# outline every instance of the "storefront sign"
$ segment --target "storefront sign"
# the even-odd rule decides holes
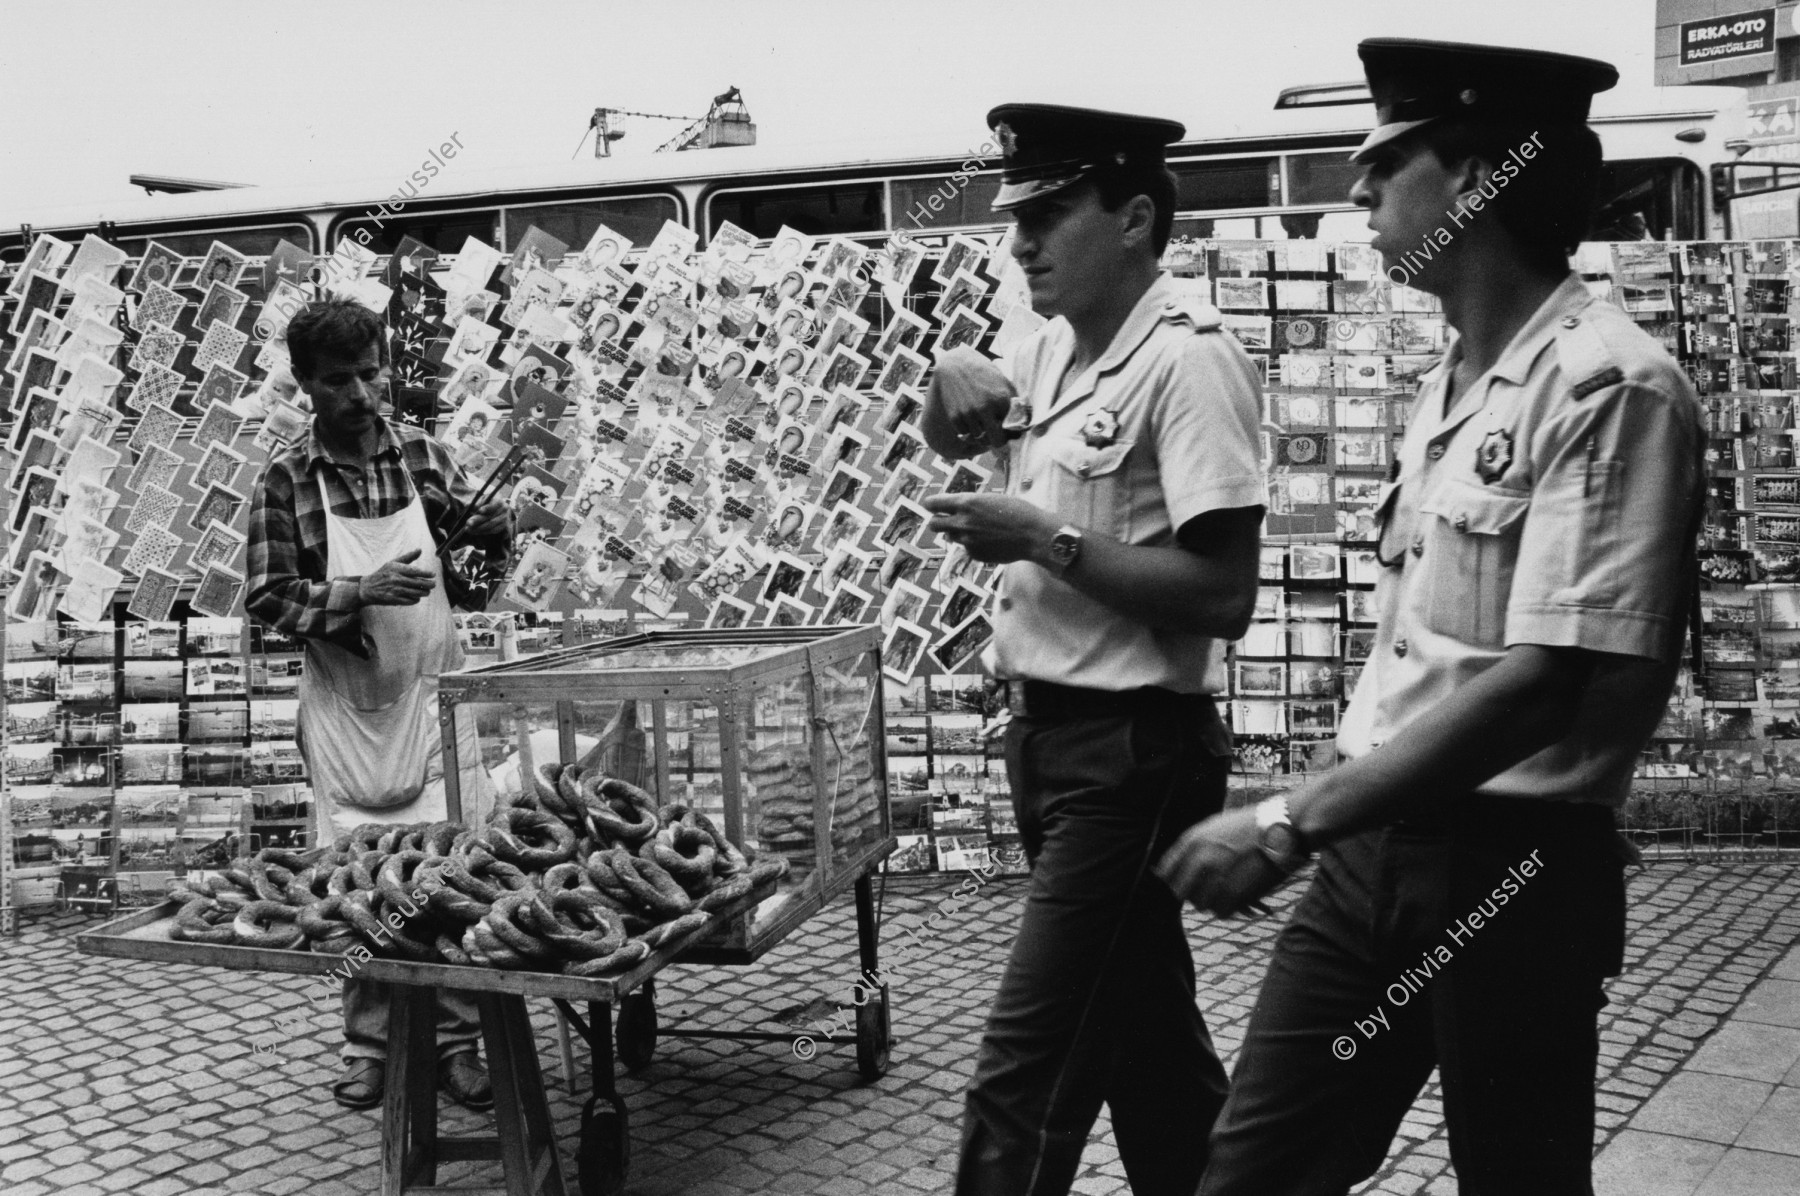
[[[1715,17],[1703,20],[1683,23],[1679,26],[1679,64],[1683,67],[1703,66],[1718,62],[1775,53],[1774,9],[1765,9]]]

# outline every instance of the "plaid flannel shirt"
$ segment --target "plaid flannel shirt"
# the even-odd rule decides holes
[[[313,433],[271,459],[256,487],[249,521],[247,612],[283,633],[328,641],[366,659],[372,654],[360,623],[359,576],[329,577],[326,514],[317,479],[322,477],[332,513],[345,518],[379,518],[396,514],[410,503],[415,488],[424,501],[427,522],[434,528],[461,511],[478,489],[440,443],[414,426],[383,420],[375,449],[366,469],[332,458]]]

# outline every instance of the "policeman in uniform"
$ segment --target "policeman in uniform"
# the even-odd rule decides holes
[[[1360,45],[1380,123],[1353,157],[1366,168],[1352,190],[1392,276],[1440,297],[1454,337],[1415,398],[1396,475],[1382,497],[1377,641],[1340,730],[1341,764],[1299,791],[1194,827],[1160,866],[1173,885],[1213,913],[1236,913],[1319,849],[1319,871],[1277,941],[1200,1190],[1205,1196],[1341,1193],[1380,1167],[1397,1126],[1435,1065],[1441,1072],[1451,1157],[1464,1193],[1590,1194],[1597,1028],[1604,979],[1622,968],[1625,846],[1613,821],[1676,678],[1702,490],[1700,406],[1680,368],[1618,308],[1592,297],[1566,261],[1590,219],[1602,155],[1586,119],[1592,95],[1617,81],[1613,67],[1590,59],[1502,48],[1379,38]]]
[[[1190,1196],[1204,1163],[1205,1135],[1225,1095],[1225,1077],[1195,1004],[1195,976],[1176,897],[1150,870],[1179,833],[1222,807],[1230,743],[1211,697],[1224,687],[1224,644],[1244,632],[1254,605],[1264,487],[1258,452],[1259,377],[1214,310],[1183,292],[1159,269],[1176,199],[1163,148],[1184,133],[1178,122],[1042,105],[1004,105],[988,114],[1006,157],[996,209],[1014,213],[1013,253],[1048,324],[1015,352],[1007,376],[966,346],[940,359],[920,422],[929,444],[951,459],[995,450],[1005,470],[1006,493],[931,495],[932,527],[983,561],[1002,562],[989,666],[1009,687],[1006,763],[1032,878],[1017,937],[990,1016],[968,1102],[957,1192],[990,1196],[1067,1193],[1101,1102],[1107,1103],[1133,1191]]]

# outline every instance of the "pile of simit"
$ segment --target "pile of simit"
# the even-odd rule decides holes
[[[730,842],[705,815],[678,803],[659,807],[646,791],[596,770],[550,762],[534,769],[532,791],[495,812],[485,827],[470,830],[448,822],[406,825],[366,824],[328,846],[301,853],[271,848],[239,860],[200,887],[178,882],[173,892],[183,903],[170,934],[177,940],[347,953],[360,948],[390,958],[593,976],[616,974],[644,959],[652,950],[707,923],[714,911],[789,871],[784,856],[747,853]]]

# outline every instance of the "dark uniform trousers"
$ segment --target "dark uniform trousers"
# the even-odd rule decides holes
[[[1598,1010],[1605,1004],[1603,980],[1621,968],[1624,924],[1623,851],[1609,810],[1600,806],[1462,795],[1437,804],[1447,818],[1406,821],[1339,841],[1323,852],[1316,877],[1277,941],[1215,1135],[1200,1196],[1339,1196],[1380,1168],[1401,1121],[1435,1065],[1440,1071],[1451,1157],[1463,1196],[1590,1196]]]
[[[1120,1155],[1135,1196],[1191,1196],[1204,1166],[1207,1134],[1224,1099],[1227,1081],[1195,1002],[1195,972],[1181,920],[1181,901],[1150,869],[1183,830],[1222,808],[1231,742],[1210,698],[1151,689],[1113,695],[1029,683],[1037,697],[1006,729],[1006,759],[1021,836],[1033,869],[1020,926],[990,1014],[970,1091],[956,1191],[963,1196],[1041,1196],[1068,1192],[1102,1101],[1109,1107]]]

